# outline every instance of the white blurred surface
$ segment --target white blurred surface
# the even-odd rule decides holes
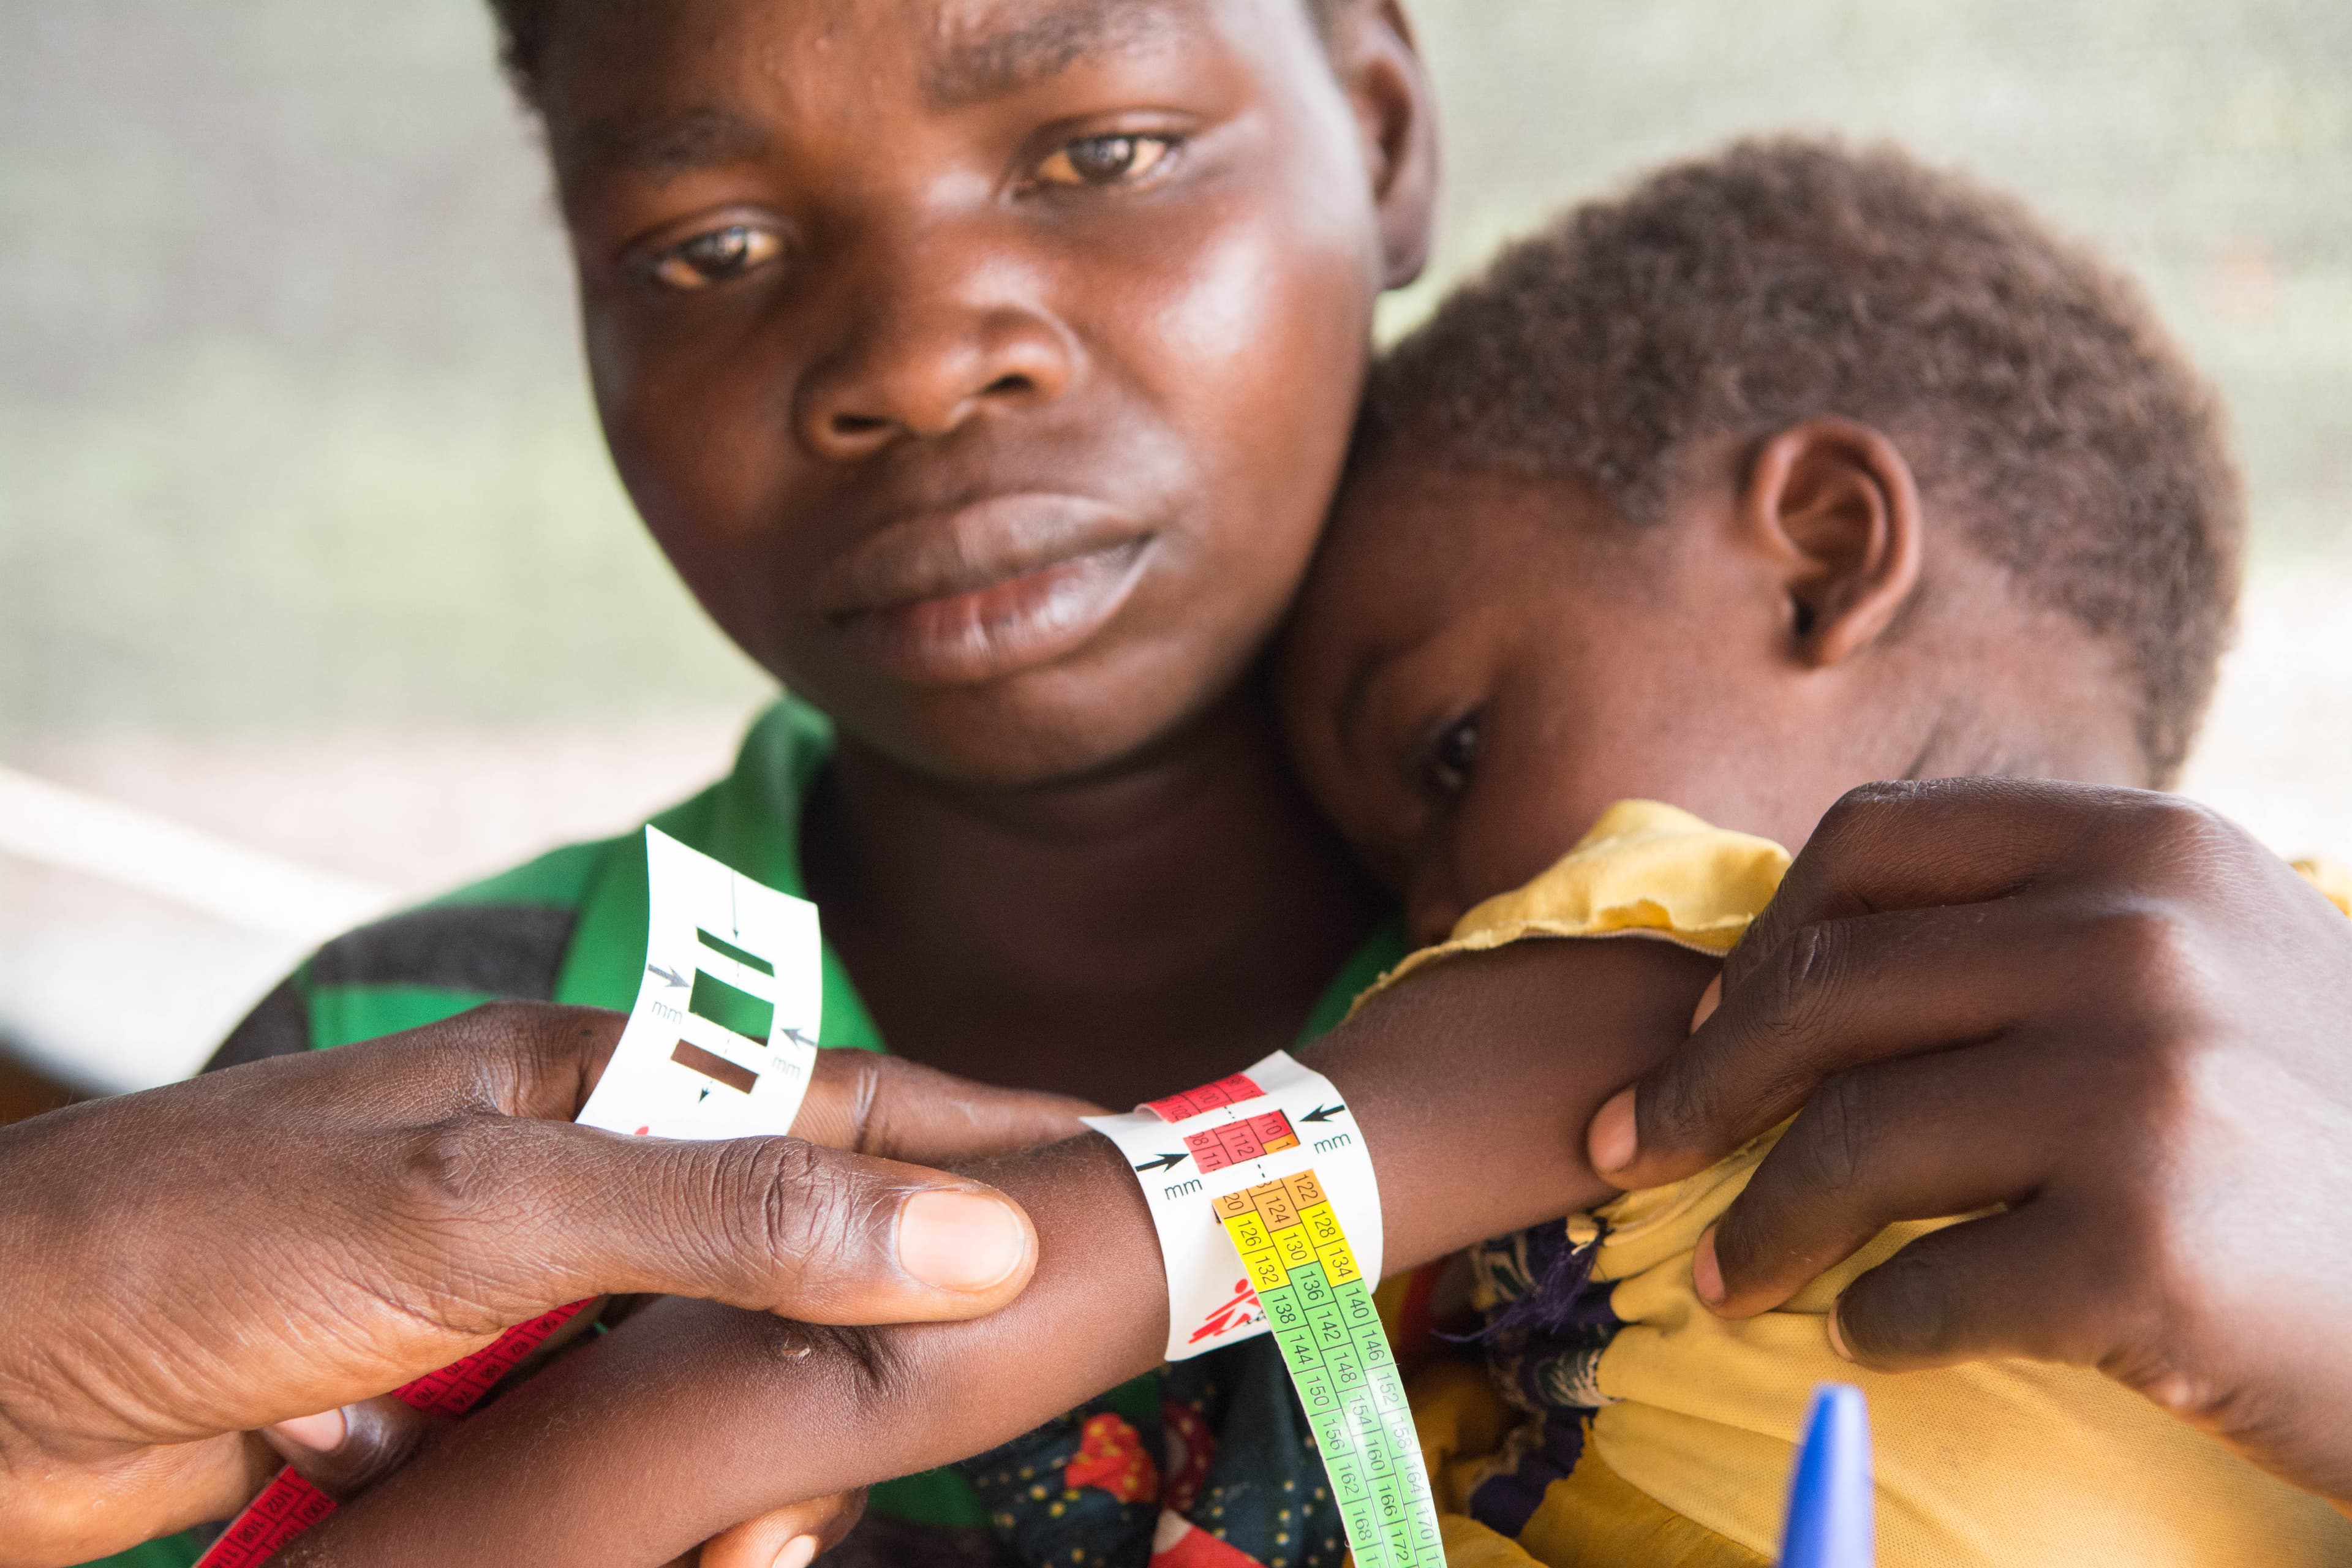
[[[2250,578],[2239,642],[2226,658],[2213,710],[2181,783],[2182,791],[2225,812],[2288,858],[2313,854],[2352,862],[2352,555],[2276,562],[2257,567]]]
[[[511,733],[373,734],[294,742],[203,742],[134,735],[55,743],[13,759],[18,766],[163,823],[183,824],[273,863],[305,868],[331,888],[378,889],[387,908],[405,904],[513,865],[547,847],[622,831],[727,771],[749,715],[719,710],[664,721],[526,729]],[[119,1091],[173,1080],[194,1070],[247,1008],[312,948],[346,924],[334,904],[314,900],[273,921],[233,921],[124,882],[0,852],[0,1032],[22,1058],[78,1087]]]

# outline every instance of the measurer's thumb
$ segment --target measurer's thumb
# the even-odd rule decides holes
[[[538,1309],[599,1293],[656,1293],[699,1297],[822,1324],[866,1324],[972,1318],[998,1310],[1021,1293],[1035,1267],[1036,1240],[1026,1213],[1002,1194],[982,1184],[910,1165],[824,1149],[791,1137],[692,1142],[622,1136],[562,1123],[487,1121],[470,1172],[457,1185],[481,1194],[438,1219],[478,1243],[481,1276],[512,1279],[526,1297],[510,1305]]]

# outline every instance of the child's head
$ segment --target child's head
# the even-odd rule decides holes
[[[1008,785],[1091,769],[1136,750],[1212,704],[1248,666],[1288,605],[1320,529],[1356,413],[1376,294],[1418,271],[1427,239],[1434,161],[1424,84],[1395,5],[1370,0],[495,0],[510,70],[542,119],[578,264],[591,372],[609,442],[628,490],[673,563],[719,623],[758,661],[866,742],[933,774]]]
[[[1407,892],[1418,933],[1439,933],[1469,904],[1540,871],[1614,798],[1646,795],[1795,843],[1844,789],[1873,779],[2008,772],[2157,785],[2176,772],[2205,704],[2233,614],[2240,537],[2239,491],[2212,403],[2126,281],[2048,234],[2020,204],[1893,153],[1774,140],[1669,170],[1513,247],[1376,367],[1358,449],[1285,652],[1284,704],[1309,784],[1348,832]]]

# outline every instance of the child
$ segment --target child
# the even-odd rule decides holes
[[[1380,378],[1357,462],[1288,647],[1284,701],[1305,772],[1352,837],[1408,889],[1417,930],[1456,938],[1307,1054],[1339,1085],[1376,1162],[1391,1268],[1607,1196],[1577,1138],[1603,1095],[1679,1037],[1712,964],[1770,892],[1780,851],[1661,806],[1604,806],[1636,790],[1792,840],[1858,780],[2001,770],[2153,784],[2177,765],[2208,689],[2235,589],[2236,490],[2208,402],[2128,292],[2005,202],[1887,154],[1773,142],[1672,172],[1520,248],[1399,352]],[[1042,1264],[1021,1301],[979,1324],[821,1334],[688,1302],[663,1303],[503,1404],[308,1542],[299,1563],[395,1551],[437,1562],[651,1561],[756,1508],[971,1451],[1157,1360],[1167,1327],[1153,1231],[1125,1162],[1097,1139],[986,1166],[1037,1222]],[[1557,1226],[1481,1249],[1496,1323],[1496,1352],[1535,1423],[1490,1462],[1453,1463],[1496,1414],[1443,1386],[1421,1405],[1442,1487],[1502,1531],[1455,1521],[1456,1561],[1749,1563],[1766,1560],[1805,1384],[1835,1369],[1824,1310],[1850,1268],[1750,1324],[1707,1314],[1694,1215],[1720,1210],[1762,1148],[1679,1187],[1612,1204],[1562,1247]],[[1884,1539],[1892,1563],[2342,1561],[2352,1524],[2089,1370],[2000,1362],[1878,1383]],[[1632,931],[1669,942],[1509,943],[1514,937]],[[1328,1543],[1294,1534],[1258,1561],[1304,1562]],[[1865,1248],[1857,1269],[1926,1227],[1904,1226]],[[1581,1275],[1615,1289],[1561,1299]],[[1598,816],[1580,852],[1543,868]]]
[[[2004,200],[1901,156],[1790,142],[1753,143],[1654,176],[1621,201],[1587,206],[1508,252],[1377,369],[1357,458],[1291,635],[1286,708],[1301,765],[1334,818],[1404,888],[1423,963],[1529,934],[1637,931],[1724,952],[1769,893],[1783,858],[1664,808],[1610,804],[1639,794],[1794,845],[1856,780],[2007,772],[2163,787],[2179,769],[2209,695],[2236,595],[2240,500],[2213,406],[2130,287]],[[1890,1563],[2339,1562],[2352,1544],[2340,1516],[2281,1489],[2117,1384],[2081,1370],[2004,1362],[1874,1379],[1839,1360],[1830,1309],[1846,1284],[1934,1225],[1896,1225],[1780,1310],[1740,1322],[1718,1319],[1709,1229],[1773,1147],[1769,1136],[1699,1176],[1475,1248],[1494,1382],[1439,1371],[1416,1389],[1423,1440],[1444,1462],[1440,1492],[1546,1563],[1750,1564],[1772,1560],[1796,1423],[1813,1383],[1861,1378],[1874,1407],[1882,1549]],[[1927,1061],[1854,1092],[1937,1093]],[[1535,874],[1597,818],[1578,855]]]

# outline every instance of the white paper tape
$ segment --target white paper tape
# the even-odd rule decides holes
[[[1365,1278],[1381,1279],[1382,1232],[1378,1190],[1368,1152],[1348,1108],[1328,1079],[1278,1051],[1243,1073],[1121,1115],[1087,1120],[1122,1150],[1143,1188],[1160,1239],[1170,1294],[1171,1321],[1166,1357],[1177,1361],[1268,1331],[1265,1315],[1211,1200],[1313,1169],[1349,1237]]]
[[[723,864],[649,826],[646,829],[649,890],[647,952],[640,994],[610,1064],[578,1119],[582,1124],[625,1132],[692,1141],[787,1134],[808,1089],[814,1066],[822,1002],[821,944],[816,907],[744,878]]]

